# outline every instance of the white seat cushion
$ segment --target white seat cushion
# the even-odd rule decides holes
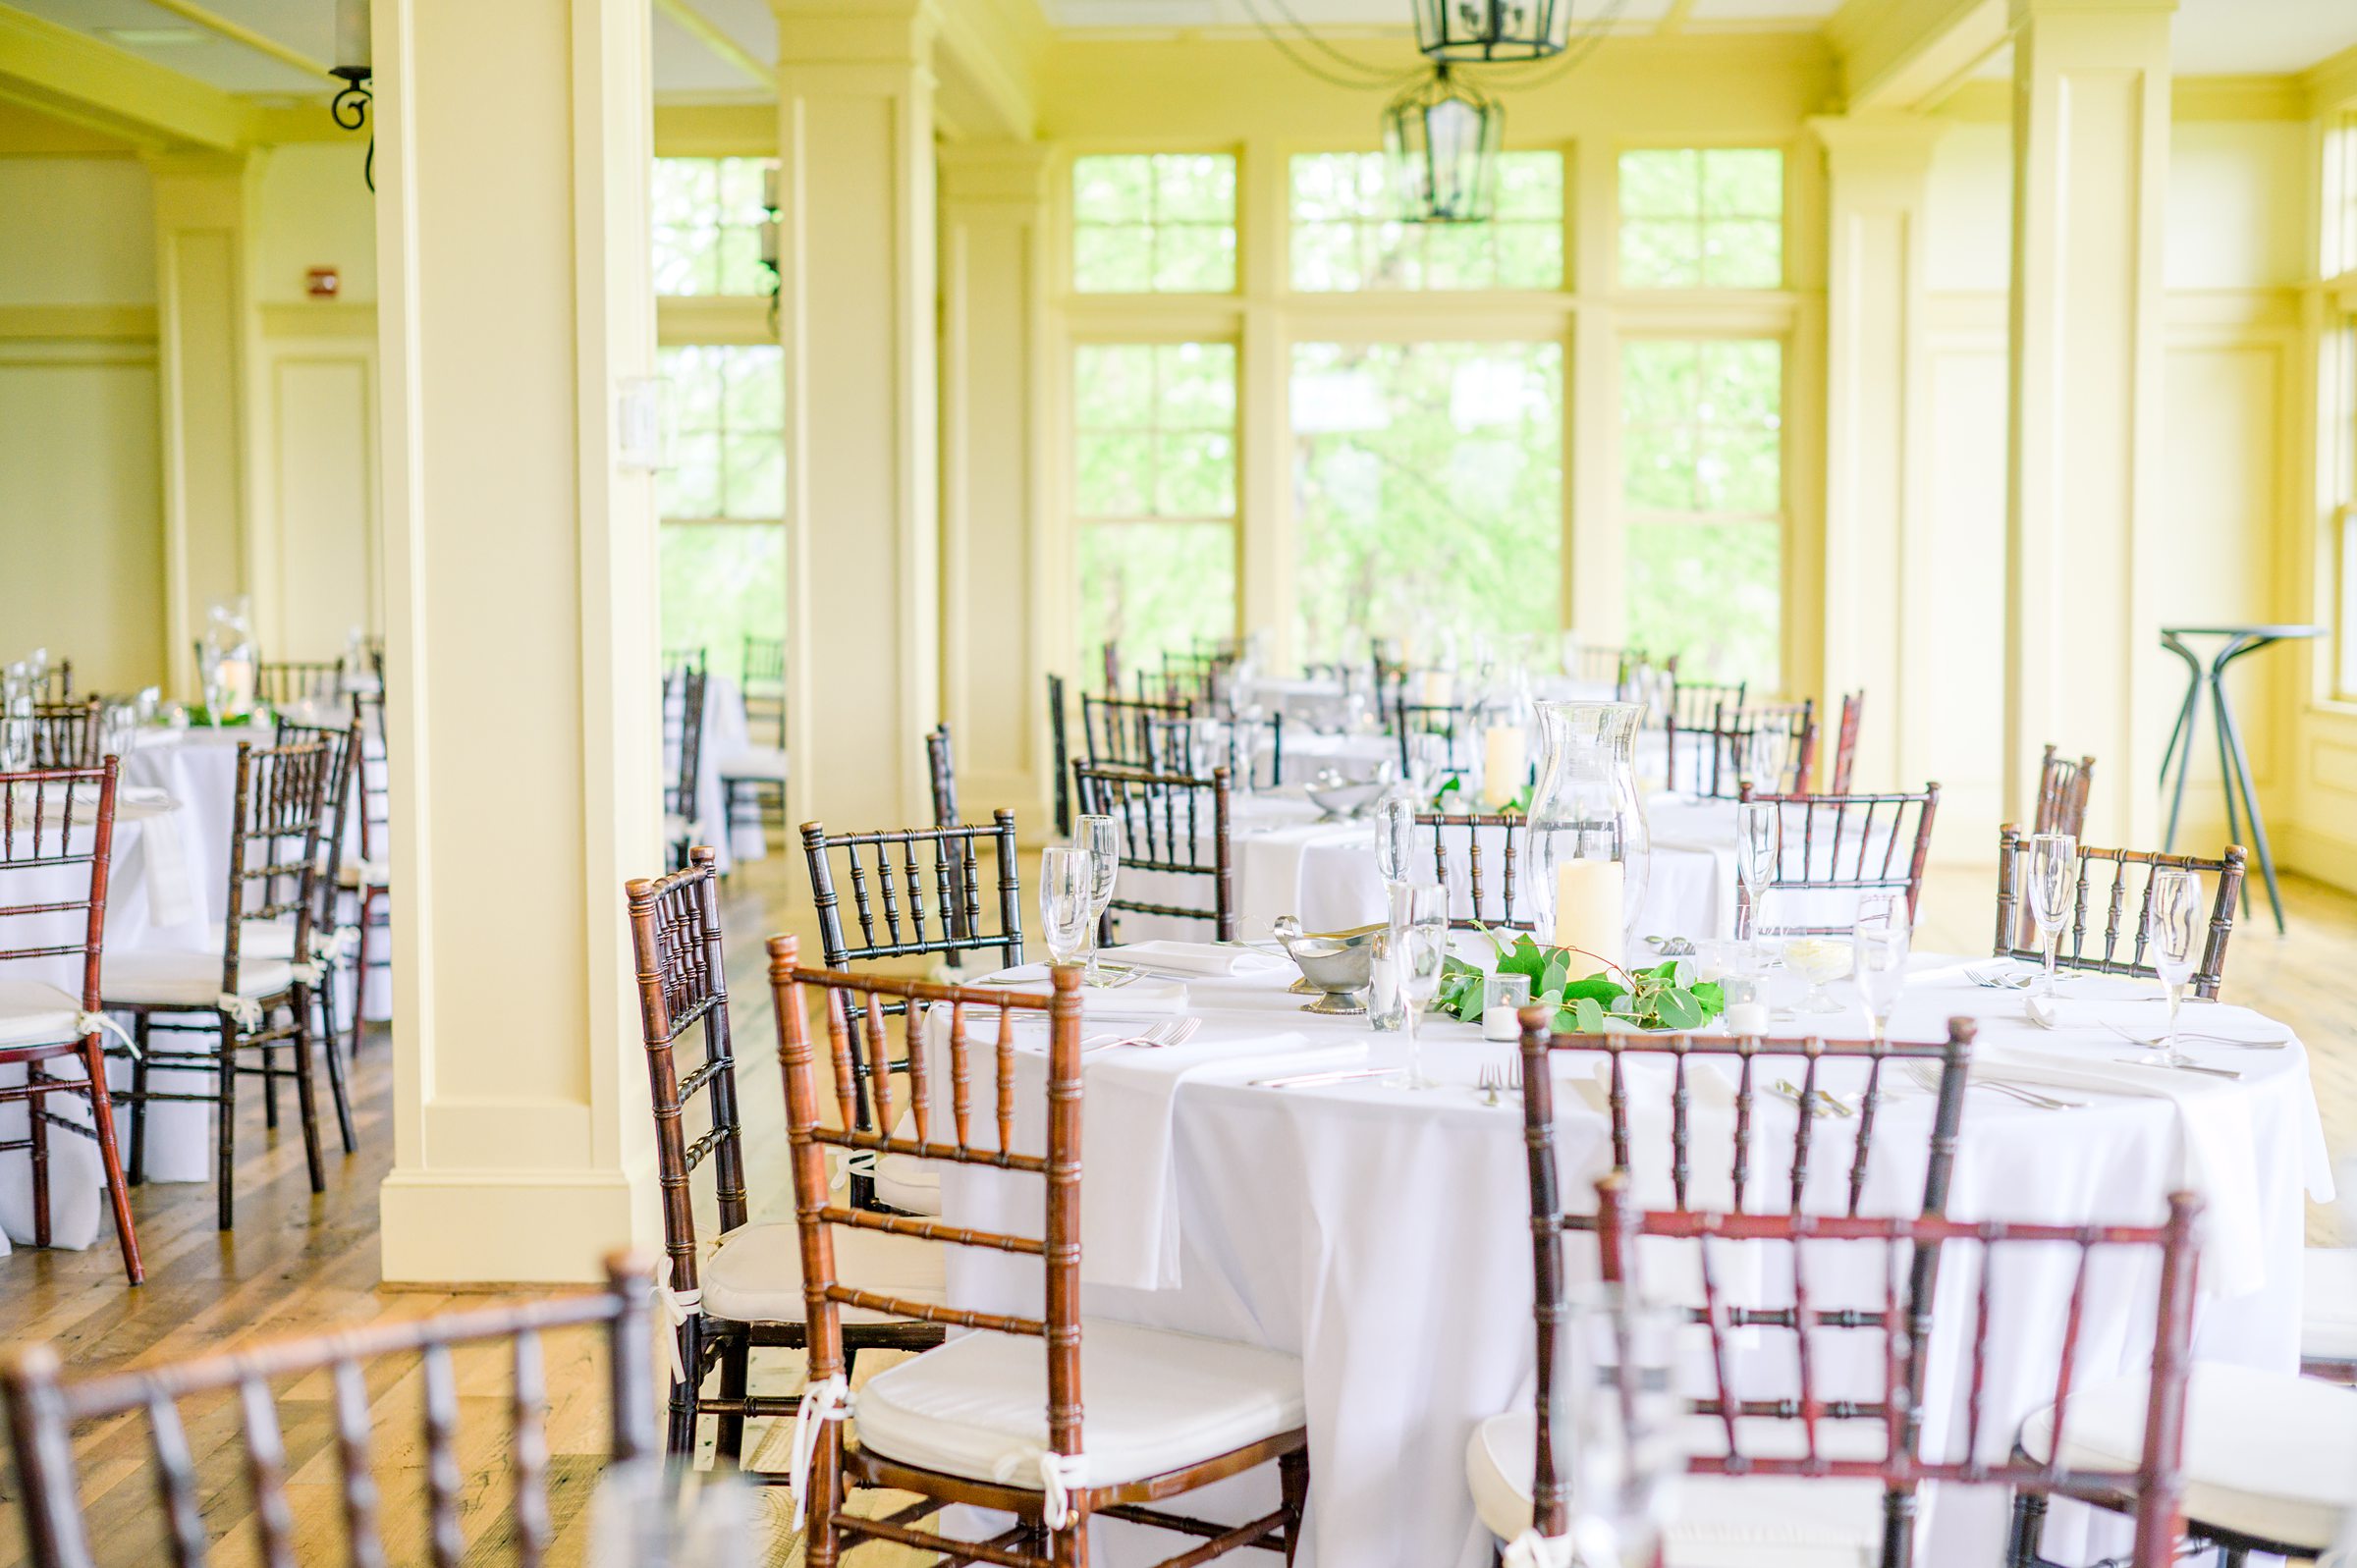
[[[2300,1342],[2301,1354],[2308,1358],[2357,1361],[2357,1248],[2310,1248],[2305,1250]]]
[[[1302,1427],[1306,1419],[1299,1361],[1278,1351],[1092,1319],[1083,1325],[1081,1388],[1087,1487],[1113,1486],[1185,1466]],[[1036,1457],[1048,1444],[1045,1340],[982,1332],[962,1337],[879,1373],[858,1393],[855,1414],[859,1441],[866,1450],[901,1463],[968,1478],[1037,1486]]]
[[[142,949],[104,953],[101,974],[101,998],[108,1003],[212,1009],[222,992],[223,962],[219,952]],[[294,983],[290,964],[285,959],[241,958],[239,996],[256,999],[284,993]]]
[[[74,996],[50,984],[19,978],[0,980],[0,1047],[60,1043],[78,1039],[79,1002]]]
[[[381,862],[363,862],[349,854],[337,862],[337,882],[340,889],[358,890],[364,887],[386,888],[390,886],[390,869],[388,864]]]
[[[293,959],[295,931],[293,920],[289,918],[270,921],[250,920],[244,922],[241,943],[241,960],[259,958]],[[226,925],[218,922],[208,926],[207,941],[217,952],[225,947]]]
[[[740,1322],[801,1322],[805,1315],[798,1227],[795,1223],[751,1224],[729,1233],[699,1271],[704,1311],[711,1316]],[[944,1299],[944,1246],[908,1238],[838,1225],[834,1230],[837,1271],[842,1282],[937,1304]],[[862,1309],[845,1308],[841,1316],[846,1323],[900,1322]]]
[[[875,1194],[878,1200],[907,1214],[940,1217],[942,1211],[939,1170],[934,1162],[904,1155],[888,1154],[879,1158],[874,1170]]]
[[[2186,1517],[2193,1526],[2207,1525],[2316,1553],[2332,1544],[2344,1511],[2357,1502],[2357,1391],[2312,1379],[2197,1361],[2192,1368],[2185,1426]],[[2074,1388],[2069,1404],[2064,1463],[2073,1467],[2132,1472],[2140,1454],[2150,1380],[2139,1374]],[[2020,1441],[2031,1457],[2044,1463],[2052,1453],[2054,1419],[2051,1405],[2026,1421]]]
[[[1885,1487],[1873,1480],[1689,1476],[1678,1481],[1674,1519],[1666,1536],[1666,1559],[1671,1568],[1880,1568]],[[1535,1414],[1526,1409],[1492,1418],[1475,1429],[1466,1453],[1467,1478],[1479,1517],[1495,1536],[1509,1541],[1531,1526],[1531,1490],[1535,1473]],[[1821,1448],[1863,1456],[1883,1452],[1880,1433],[1863,1433],[1863,1424],[1841,1423],[1820,1427]],[[1781,1440],[1787,1427],[1797,1436],[1798,1423],[1744,1422],[1742,1439],[1745,1451],[1765,1454],[1786,1448]],[[1688,1451],[1724,1453],[1724,1443],[1695,1426]]]
[[[718,771],[722,780],[757,780],[783,783],[787,778],[788,758],[782,749],[771,747],[750,747],[732,755],[722,762]]]

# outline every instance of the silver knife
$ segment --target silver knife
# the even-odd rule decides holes
[[[1387,1066],[1370,1068],[1334,1070],[1249,1080],[1248,1087],[1280,1088],[1320,1085],[1365,1078],[1391,1075],[1401,1069]]]

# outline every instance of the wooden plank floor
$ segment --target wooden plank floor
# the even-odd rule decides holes
[[[109,1238],[86,1253],[19,1251],[0,1261],[0,1346],[49,1339],[75,1368],[92,1370],[299,1333],[432,1313],[482,1296],[383,1288],[378,1272],[376,1189],[390,1167],[390,1051],[380,1031],[362,1048],[356,1084],[360,1152],[347,1160],[330,1151],[328,1192],[308,1194],[299,1139],[290,1126],[265,1134],[256,1096],[242,1096],[238,1230],[216,1232],[208,1185],[150,1185],[134,1200],[151,1281],[137,1292],[124,1287]],[[2285,886],[2292,934],[2277,940],[2263,914],[2235,933],[2228,995],[2286,1019],[2310,1045],[2329,1138],[2337,1157],[2357,1152],[2357,1011],[2348,1002],[2347,978],[2357,957],[2357,898],[2295,878]],[[743,1064],[740,1094],[752,1127],[747,1152],[758,1218],[782,1217],[789,1210],[772,1026],[759,946],[798,861],[778,856],[732,879],[726,899],[734,1019]],[[581,1560],[586,1501],[604,1441],[599,1352],[592,1334],[551,1337],[549,1432],[560,1564]],[[163,1560],[141,1428],[119,1422],[82,1431],[77,1443],[100,1562],[139,1566]],[[505,1513],[505,1372],[481,1355],[462,1360],[464,1498],[472,1560],[495,1560]],[[422,1560],[418,1380],[412,1369],[395,1368],[370,1382],[379,1440],[376,1465],[398,1564]],[[301,1562],[340,1562],[325,1388],[300,1383],[279,1389],[296,1500]],[[255,1541],[235,1434],[225,1407],[192,1402],[186,1414],[206,1486],[206,1521],[225,1541],[218,1563],[253,1562]],[[1985,951],[1993,878],[1987,870],[1935,870],[1927,888],[1923,948]],[[13,1472],[0,1479],[0,1568],[24,1561]],[[771,1526],[770,1562],[798,1561],[783,1528],[783,1491],[762,1498]],[[2337,1231],[2331,1211],[2312,1210],[2312,1238],[2329,1241]],[[795,1357],[768,1351],[770,1378],[792,1379]]]

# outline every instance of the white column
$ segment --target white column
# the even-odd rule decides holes
[[[639,1045],[621,883],[660,869],[655,524],[651,478],[618,463],[617,383],[655,363],[646,202],[651,151],[648,11],[630,0],[378,0],[374,11],[390,745],[393,768],[395,1166],[382,1191],[383,1268],[387,1280],[584,1280],[598,1277],[601,1253],[657,1239],[643,1055]]]
[[[2009,818],[2034,808],[2036,767],[2044,741],[2100,758],[2089,831],[2099,841],[2148,847],[2158,843],[2158,797],[2154,783],[2168,712],[2165,656],[2157,647],[2146,519],[2156,515],[2161,481],[2163,227],[2170,115],[2169,35],[2174,0],[2012,0],[2014,54],[2014,215],[2010,340],[2011,390],[2004,674],[2006,699],[2005,798]]]
[[[1052,808],[1053,743],[1046,724],[1045,674],[1064,651],[1061,623],[1049,607],[1043,552],[1047,449],[1040,419],[1046,305],[1046,148],[1032,142],[1002,142],[946,147],[941,151],[941,378],[942,690],[944,713],[952,727],[963,814],[975,821],[1001,805],[1014,809],[1026,838],[1046,831]]]
[[[932,23],[915,0],[773,0],[779,30],[781,257],[779,325],[786,362],[790,559],[790,793],[794,817],[847,830],[898,827],[930,819],[922,736],[940,718],[936,268]]]
[[[1912,712],[1903,695],[1916,683],[1909,666],[1919,659],[1953,656],[1907,643],[1908,602],[1935,587],[1910,568],[1910,538],[1927,526],[1923,489],[1928,468],[1923,304],[1925,286],[1924,224],[1927,173],[1941,123],[1911,115],[1824,117],[1810,122],[1825,147],[1828,184],[1827,396],[1823,574],[1822,704],[1829,737],[1837,724],[1842,694],[1864,689],[1868,697],[1852,787],[1868,789],[1918,788],[1925,781],[1911,730],[1937,721],[1935,714]]]
[[[1564,453],[1569,465],[1566,489],[1570,511],[1565,561],[1564,623],[1594,645],[1620,645],[1625,641],[1624,524],[1619,486],[1620,379],[1618,335],[1613,330],[1610,297],[1616,286],[1613,244],[1617,151],[1610,137],[1585,136],[1571,148],[1565,253],[1577,304],[1565,371]]]

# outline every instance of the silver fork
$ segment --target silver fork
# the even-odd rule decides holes
[[[2022,1086],[1992,1079],[1967,1078],[1968,1087],[1998,1093],[2038,1108],[2056,1110],[2080,1108],[2085,1103],[2058,1099],[2041,1094]],[[1940,1086],[1940,1072],[1926,1063],[1910,1061],[1905,1064],[1908,1075],[1923,1089],[1936,1093]]]
[[[1190,1039],[1200,1026],[1200,1020],[1192,1017],[1179,1017],[1158,1023],[1142,1033],[1114,1039],[1083,1048],[1085,1053],[1129,1047],[1155,1048],[1179,1045]]]
[[[2179,1030],[2178,1040],[2236,1047],[2247,1050],[2281,1050],[2288,1046],[2290,1040],[2257,1041],[2222,1035]],[[2139,1036],[2114,1024],[2107,1022],[2103,1026],[2124,1040],[2141,1047],[2157,1048],[2166,1044],[2166,1036],[2148,1038]]]

